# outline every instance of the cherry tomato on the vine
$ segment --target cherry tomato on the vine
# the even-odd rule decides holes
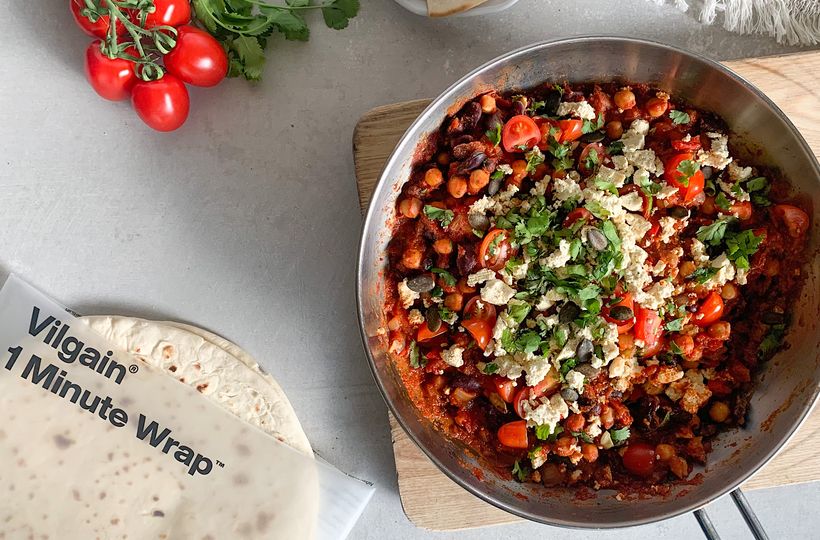
[[[84,0],[69,0],[70,10],[77,25],[81,29],[87,34],[94,37],[104,38],[107,34],[109,29],[109,15],[99,17],[96,21],[92,22],[89,18],[83,16],[80,12],[85,6]],[[121,35],[126,31],[124,26],[118,20],[116,23],[118,35]]]
[[[161,79],[153,81],[138,81],[134,86],[132,92],[132,105],[140,118],[149,126],[159,131],[171,131],[180,127],[187,118],[189,110],[189,98],[187,90],[183,82],[173,75],[165,74]]]
[[[208,33],[190,25],[185,25],[178,28],[176,45],[164,58],[165,68],[188,84],[205,87],[214,86],[224,79],[228,71],[228,58],[220,43]]]
[[[168,26],[177,27],[188,23],[191,18],[191,8],[188,0],[154,0],[155,11],[147,15],[145,24],[145,28],[149,29],[158,26]]]
[[[110,58],[101,52],[100,46],[102,42],[98,40],[91,43],[86,50],[85,59],[85,72],[87,80],[94,90],[102,97],[109,100],[116,101],[128,99],[137,80],[134,70],[134,62],[121,58]]]

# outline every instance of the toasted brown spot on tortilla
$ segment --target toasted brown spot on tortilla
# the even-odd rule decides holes
[[[174,365],[170,365],[168,369],[172,373],[177,371],[177,367]]]
[[[252,535],[253,531],[253,526],[249,523],[244,523],[240,525],[239,526],[237,530],[237,531],[240,535],[248,537]]]
[[[164,357],[164,358],[169,359],[174,353],[174,347],[171,345],[167,345],[162,349],[162,353]]]
[[[196,386],[196,388],[199,392],[203,392],[206,388],[207,389],[209,384],[207,383],[201,383]]]
[[[81,499],[81,495],[79,491],[75,489],[71,491],[73,492],[72,493],[73,499],[76,501],[80,501]]]
[[[112,518],[110,521],[111,524],[113,525],[117,525],[119,522],[120,521],[119,518]]]
[[[107,495],[106,492],[101,492],[99,496],[100,501],[101,500],[105,499]]]
[[[155,510],[152,512],[152,516],[155,517],[161,517],[159,518],[165,517],[165,513],[163,511],[159,510]]]
[[[71,446],[75,441],[61,434],[59,434],[54,437],[54,441],[57,447],[61,449],[65,449]]]
[[[273,518],[273,516],[264,512],[260,512],[257,516],[257,522],[256,527],[259,532],[266,532],[269,525]]]

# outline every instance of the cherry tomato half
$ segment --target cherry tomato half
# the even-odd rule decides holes
[[[509,240],[509,233],[503,229],[491,229],[485,236],[479,248],[478,258],[479,264],[483,267],[497,271],[504,267],[511,254],[512,249]]]
[[[652,348],[657,344],[663,332],[662,327],[662,321],[657,311],[644,308],[638,304],[634,305],[635,319],[634,335],[635,339],[643,341],[645,348]]]
[[[85,6],[84,0],[69,0],[70,10],[77,25],[81,29],[87,34],[94,37],[105,38],[108,32],[109,26],[109,15],[99,17],[95,23],[80,13]],[[117,21],[116,24],[118,35],[122,35],[126,31],[121,22]]]
[[[566,120],[559,120],[558,125],[562,130],[560,142],[562,143],[569,142],[576,140],[583,135],[583,124],[582,120],[574,119],[570,119]]]
[[[464,311],[464,318],[461,323],[464,328],[472,335],[480,349],[484,350],[491,339],[496,321],[496,310],[494,306],[485,302],[480,302],[480,296],[475,296],[467,302]]]
[[[178,28],[177,42],[175,46],[164,58],[165,66],[169,72],[178,77],[184,82],[197,86],[208,87],[216,85],[226,77],[228,70],[228,58],[220,43],[208,33],[190,25],[183,25]]]
[[[512,448],[523,449],[528,448],[527,426],[525,420],[520,420],[507,423],[500,427],[497,434],[499,441],[502,445]]]
[[[568,228],[572,225],[579,220],[584,220],[588,223],[592,222],[594,218],[593,214],[587,209],[582,207],[578,207],[569,212],[563,223],[563,228]]]
[[[540,130],[534,120],[528,116],[524,115],[516,115],[509,119],[504,126],[502,132],[502,143],[505,151],[512,153],[523,151],[518,147],[523,146],[531,147],[540,141],[542,136]]]
[[[177,27],[188,23],[191,18],[191,10],[189,0],[153,0],[155,11],[147,15],[145,24],[145,28],[149,29],[158,26],[168,26]]]
[[[664,165],[664,176],[668,184],[677,187],[685,203],[691,202],[695,197],[703,191],[705,183],[705,178],[702,172],[699,168],[689,179],[685,186],[685,175],[677,169],[683,161],[693,161],[693,153],[682,153],[674,156],[668,160]]]
[[[640,442],[630,443],[625,451],[622,458],[625,468],[630,472],[638,476],[644,477],[649,475],[653,472],[656,461],[655,447],[649,444]]]
[[[614,293],[615,297],[619,297],[620,299],[617,303],[607,306],[602,309],[602,315],[607,321],[616,325],[618,329],[619,334],[625,333],[631,329],[635,324],[634,307],[634,301],[630,292],[620,292],[618,287]],[[633,317],[626,319],[614,319],[610,314],[612,309],[617,306],[621,306],[629,308],[633,313]]]
[[[525,414],[523,407],[523,403],[531,399],[535,399],[552,392],[560,386],[560,382],[555,374],[554,370],[551,370],[543,380],[534,386],[530,387],[528,386],[523,388],[517,392],[513,400],[514,409],[519,416],[523,418]]]
[[[787,204],[778,204],[772,208],[773,214],[785,225],[789,235],[793,238],[798,238],[804,235],[808,230],[810,221],[808,215],[801,209],[795,206]]]
[[[496,391],[502,399],[504,401],[508,403],[512,403],[515,393],[515,382],[504,377],[496,376],[493,381]]]
[[[132,92],[132,105],[140,118],[149,126],[158,131],[171,131],[180,127],[187,118],[190,104],[187,89],[181,80],[170,74],[165,74],[161,79],[147,82],[139,80],[134,86]]]
[[[578,159],[578,169],[583,175],[587,175],[591,174],[598,164],[602,163],[605,156],[605,147],[600,143],[590,143],[581,152]]]
[[[445,333],[449,328],[447,324],[442,323],[439,328],[435,331],[431,331],[426,321],[420,325],[418,330],[417,337],[417,341],[420,342],[428,341],[440,335]]]
[[[720,319],[724,309],[724,303],[721,295],[717,292],[713,291],[708,295],[690,321],[696,325],[702,327],[708,326]]]
[[[116,101],[128,99],[131,94],[131,90],[138,80],[134,71],[134,63],[128,60],[120,58],[110,58],[103,54],[100,49],[101,41],[97,40],[91,43],[86,50],[84,69],[87,80],[93,89],[102,97],[109,100]]]

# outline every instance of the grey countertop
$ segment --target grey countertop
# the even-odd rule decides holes
[[[355,320],[354,264],[360,224],[351,153],[351,135],[357,119],[372,106],[435,95],[468,70],[505,51],[537,40],[583,34],[606,33],[655,38],[721,59],[781,53],[793,50],[765,37],[737,36],[717,28],[700,26],[689,15],[642,0],[575,0],[571,2],[524,0],[497,17],[431,21],[408,13],[389,0],[364,0],[361,14],[342,32],[325,29],[317,19],[309,44],[273,40],[263,83],[256,85],[233,79],[213,89],[192,89],[192,111],[186,126],[170,135],[152,132],[137,119],[127,104],[99,100],[82,77],[82,57],[88,42],[67,15],[67,1],[38,2],[12,0],[0,22],[3,37],[0,127],[0,277],[13,271],[79,312],[127,314],[190,322],[218,332],[244,346],[275,374],[289,395],[316,450],[341,469],[376,483],[377,493],[353,533],[352,538],[415,538],[433,534],[414,527],[404,516],[399,500],[385,408],[368,371]],[[820,483],[748,493],[748,497],[773,538],[811,537],[820,526]],[[462,538],[536,537],[565,538],[699,537],[695,519],[687,515],[653,526],[600,534],[527,524],[432,536]],[[708,507],[723,538],[750,538],[731,502],[726,498]]]

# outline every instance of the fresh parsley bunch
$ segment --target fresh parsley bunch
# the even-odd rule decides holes
[[[312,10],[321,10],[325,24],[332,29],[342,29],[347,27],[350,19],[357,15],[360,5],[359,0],[330,0],[314,5],[308,0],[286,0],[285,5],[277,5],[255,0],[191,0],[196,17],[205,28],[226,47],[230,63],[229,76],[242,76],[248,80],[260,80],[265,60],[264,51],[272,34],[279,31],[288,40],[305,41],[309,40],[309,28],[303,14]]]

